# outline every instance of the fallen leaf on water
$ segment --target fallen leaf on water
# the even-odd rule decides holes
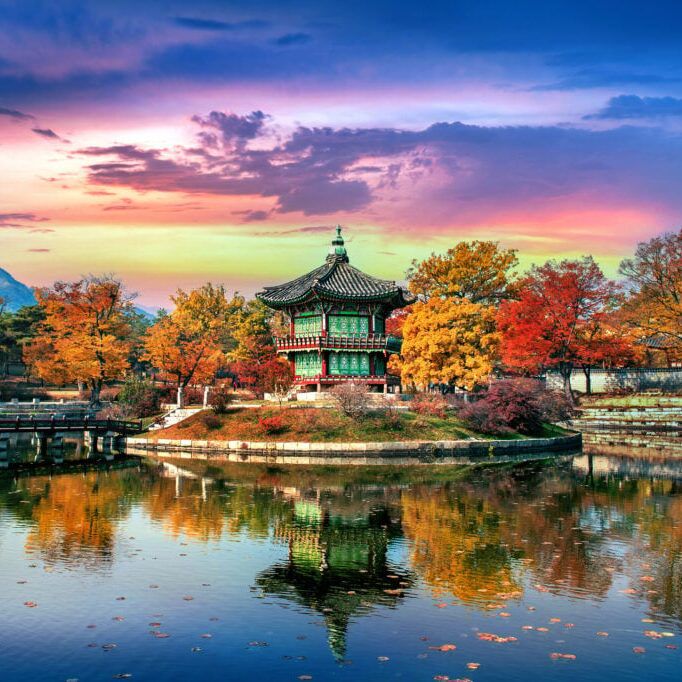
[[[455,650],[457,648],[456,645],[452,644],[442,644],[444,645],[436,646],[430,646],[429,649],[433,650],[444,651],[442,652]]]
[[[662,634],[654,630],[644,630],[644,635],[648,637],[653,639],[657,639],[662,638]]]
[[[314,678],[310,675],[303,674],[298,676],[298,679],[304,681],[311,680]]]
[[[168,638],[170,635],[167,633],[159,632],[155,632],[154,635],[155,638],[159,638],[161,639]]]
[[[187,601],[191,601],[195,598],[193,596],[187,595],[185,596],[183,596],[183,600]]]
[[[445,603],[440,603],[435,605],[437,606],[435,607],[440,608],[446,608],[447,606],[447,604]]]
[[[652,576],[645,575],[640,577],[640,580],[644,582],[652,582],[656,579]]]
[[[114,621],[121,622],[125,620],[126,619],[122,616],[115,616],[111,619]]]
[[[506,612],[500,612],[498,615],[501,617],[510,617],[511,615],[510,613]]]
[[[534,628],[533,626],[529,625],[525,625],[521,627],[521,629],[526,630],[533,630]]]
[[[654,619],[648,618],[642,618],[641,621],[643,623],[654,623],[655,621]]]
[[[635,589],[631,588],[627,588],[619,591],[622,593],[625,594],[636,594],[637,592]]]
[[[160,622],[159,622],[153,621],[155,622],[150,622],[149,625],[151,627],[159,627],[163,624]]]
[[[201,635],[201,638],[208,639],[212,638],[212,634],[208,633],[205,633]]]
[[[38,606],[39,605],[35,602],[33,601],[26,601],[23,605],[29,608],[34,608]]]
[[[467,668],[472,670],[476,670],[480,667],[480,663],[474,662],[471,662],[467,663]]]
[[[201,647],[192,647],[190,651],[194,653],[202,651]]]
[[[672,644],[669,644],[665,645],[665,648],[668,649],[676,650],[678,648],[677,645]]]
[[[102,649],[107,650],[112,650],[116,648],[117,648],[117,644],[113,643],[108,643],[103,645],[102,644]]]
[[[389,657],[385,656],[378,656],[377,659],[380,662],[385,662],[390,660]]]
[[[126,597],[124,596],[118,596],[120,597],[116,597],[117,602],[118,601],[122,601],[126,599]]]
[[[550,654],[550,656],[553,660],[557,660],[561,659],[566,660],[573,660],[577,659],[575,654],[554,652]]]
[[[635,654],[642,654],[646,652],[646,650],[644,647],[638,646],[634,646],[632,650]]]
[[[561,622],[561,619],[559,618],[550,618],[549,621],[551,623],[557,623]]]
[[[598,636],[607,637],[609,636],[609,633],[605,631],[599,631],[596,633]]]
[[[564,626],[566,628],[573,628],[576,626],[572,623],[565,623]]]
[[[549,629],[545,627],[538,627],[537,626],[536,631],[541,632],[549,632]]]
[[[132,677],[132,673],[120,673],[118,674],[113,675],[114,680],[115,679],[127,679]]]

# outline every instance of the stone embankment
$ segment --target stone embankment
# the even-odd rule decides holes
[[[637,454],[675,456],[682,456],[682,397],[643,397],[626,399],[616,398],[610,400],[605,398],[582,405],[579,417],[571,422],[569,426],[583,433],[583,443],[586,452],[609,452],[613,454]]]
[[[560,437],[512,440],[472,440],[401,442],[334,443],[280,442],[212,441],[128,438],[126,444],[128,454],[155,456],[161,458],[183,458],[254,463],[310,465],[401,465],[432,464],[469,465],[491,462],[500,463],[544,458],[552,454],[560,454],[579,450],[581,446],[581,434],[573,434]]]

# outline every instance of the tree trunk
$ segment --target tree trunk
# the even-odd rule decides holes
[[[589,395],[591,394],[591,367],[587,366],[583,366],[583,371],[585,376],[586,386],[586,394]]]
[[[96,409],[101,408],[101,395],[102,383],[100,380],[92,381],[91,387],[90,398],[90,407]]]
[[[575,402],[575,400],[571,386],[571,382],[572,366],[569,365],[568,367],[562,367],[561,372],[563,379],[564,384],[563,388],[567,399],[572,406]]]

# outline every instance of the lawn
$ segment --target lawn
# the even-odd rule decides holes
[[[333,409],[263,407],[256,409],[232,408],[226,415],[215,415],[210,411],[201,412],[172,427],[147,434],[152,439],[224,440],[264,441],[359,442],[431,440],[450,440],[492,437],[476,433],[466,427],[454,414],[443,417],[417,415],[411,412],[398,412],[391,415],[377,412],[358,419],[352,419]],[[281,421],[281,427],[274,431],[265,429],[261,423],[263,419]],[[547,432],[539,435],[560,435],[554,427],[548,427]],[[520,434],[509,434],[505,438],[520,438]]]

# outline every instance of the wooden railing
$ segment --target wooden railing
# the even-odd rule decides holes
[[[56,432],[79,431],[114,432],[122,435],[138,433],[143,430],[141,421],[129,421],[113,419],[102,419],[64,415],[56,416],[27,416],[19,415],[12,418],[0,418],[0,432],[45,432],[49,433]]]
[[[331,335],[322,334],[309,336],[287,336],[274,338],[277,350],[318,349],[340,349],[363,350],[388,350],[399,351],[401,344],[400,339],[389,335],[379,334],[353,335]]]

